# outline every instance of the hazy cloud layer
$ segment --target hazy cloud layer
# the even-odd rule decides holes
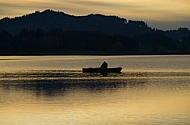
[[[105,1],[99,0],[1,0],[0,3],[0,18],[6,17],[10,17],[21,16],[28,13],[31,13],[37,10],[42,11],[46,9],[51,9],[59,11],[63,11],[69,14],[78,15],[84,15],[92,13],[99,13],[107,15],[115,15],[128,19],[138,20],[142,20],[150,22],[184,22],[188,22],[190,19],[190,1],[188,0],[139,0],[103,0]]]

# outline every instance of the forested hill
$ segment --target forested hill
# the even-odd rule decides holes
[[[50,10],[46,10],[42,12],[35,11],[37,12],[30,14],[22,16],[23,17],[18,17],[10,19],[11,18],[5,18],[0,20],[0,31],[5,30],[13,34],[17,34],[18,33],[23,29],[30,29],[34,30],[39,29],[39,28],[44,30],[47,31],[54,29],[61,29],[64,31],[100,31],[100,32],[113,35],[114,34],[120,35],[133,36],[144,33],[153,31],[152,30],[152,29],[148,27],[146,23],[142,21],[134,21],[128,20],[114,16],[107,16],[99,14],[92,14],[85,16],[75,16],[66,14],[62,12],[57,12]]]
[[[25,55],[32,54],[30,55],[49,54],[185,54],[190,54],[190,33],[189,29],[185,28],[180,28],[177,30],[172,30],[164,31],[148,27],[146,23],[142,21],[134,21],[128,20],[114,16],[108,16],[97,14],[93,14],[85,16],[75,16],[66,14],[62,12],[57,12],[50,10],[46,10],[42,12],[37,12],[19,17],[11,18],[4,18],[0,20],[0,55]]]

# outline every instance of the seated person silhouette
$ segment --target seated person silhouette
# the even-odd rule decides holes
[[[108,68],[108,64],[104,61],[101,66],[101,68],[107,69]]]

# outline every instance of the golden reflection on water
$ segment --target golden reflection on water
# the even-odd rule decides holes
[[[3,123],[7,125],[10,125],[14,123],[23,124],[30,122],[32,124],[39,124],[43,123],[54,124],[58,121],[58,124],[96,124],[101,123],[106,125],[115,124],[124,124],[128,123],[135,124],[141,123],[145,124],[159,122],[158,123],[164,123],[168,124],[181,123],[181,120],[185,120],[184,123],[189,123],[189,119],[184,117],[189,117],[190,111],[189,107],[190,103],[189,97],[190,93],[189,89],[190,85],[188,84],[180,85],[184,81],[179,81],[167,80],[169,81],[155,80],[147,79],[146,84],[135,84],[145,82],[140,80],[135,83],[132,81],[135,85],[132,85],[128,80],[128,86],[116,88],[105,88],[101,90],[90,90],[83,88],[72,88],[68,90],[61,92],[54,96],[36,95],[36,90],[27,90],[18,88],[11,88],[11,90],[2,90],[7,93],[5,98],[10,100],[0,103],[1,106],[0,111],[0,123]],[[180,116],[185,116],[181,118]]]
[[[88,56],[80,57],[76,56],[74,57],[68,56],[63,59],[59,57],[47,57],[43,58],[35,57],[10,57],[4,57],[0,59],[0,114],[0,124],[5,125],[40,125],[44,124],[53,125],[66,125],[70,124],[75,125],[95,125],[99,124],[104,125],[124,125],[129,124],[133,125],[144,124],[190,124],[190,107],[190,77],[189,62],[183,68],[181,62],[188,62],[189,56],[182,57],[179,61],[178,56],[171,59],[166,56],[162,57],[136,56],[126,57],[124,60],[122,56],[118,57],[99,57],[93,56],[89,58]],[[103,59],[107,59],[112,62],[111,66],[124,65],[124,71],[120,74],[108,74],[108,76],[104,77],[99,74],[83,74],[81,71],[81,67],[90,65],[97,66]],[[168,64],[164,62],[167,62],[171,60],[175,62],[168,69],[164,69]],[[93,62],[89,60],[93,58]],[[160,59],[164,66],[160,63]],[[153,63],[150,64],[151,59]],[[140,65],[142,61],[144,64]],[[176,67],[176,69],[171,68]]]

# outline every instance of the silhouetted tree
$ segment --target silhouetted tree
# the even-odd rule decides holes
[[[13,36],[9,33],[7,31],[3,30],[0,34],[0,52],[3,53],[7,53],[13,51],[14,46],[12,46],[13,38]]]

